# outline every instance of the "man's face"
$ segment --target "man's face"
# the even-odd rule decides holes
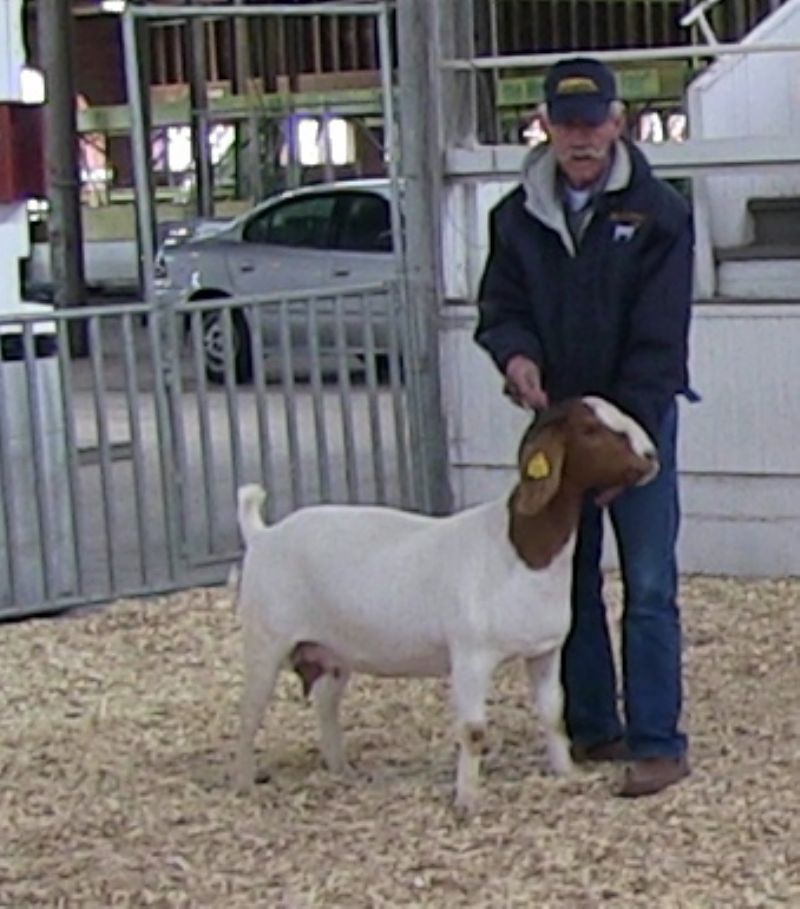
[[[608,118],[598,125],[577,121],[556,124],[548,121],[545,124],[556,158],[570,185],[577,189],[585,188],[596,182],[604,173],[609,165],[611,148],[621,134],[623,126],[622,116],[609,114]]]

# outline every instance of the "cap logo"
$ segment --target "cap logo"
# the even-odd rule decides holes
[[[600,90],[597,84],[591,79],[587,77],[569,77],[559,81],[556,88],[556,94],[572,94],[599,93]]]

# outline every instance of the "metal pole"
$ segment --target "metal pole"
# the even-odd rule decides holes
[[[137,26],[131,7],[127,6],[122,21],[123,48],[128,102],[131,122],[131,141],[135,190],[135,202],[139,240],[139,248],[144,299],[152,303],[155,298],[154,260],[155,248],[153,203],[151,191],[149,133],[143,103],[136,31]]]
[[[263,198],[261,163],[257,118],[251,115],[237,125],[236,175],[238,196],[250,198],[255,202]],[[250,46],[250,23],[246,18],[238,17],[233,20],[234,93],[241,98],[248,98],[248,106],[252,105]]]
[[[645,62],[676,59],[713,58],[728,56],[742,56],[783,53],[800,50],[800,41],[794,40],[766,44],[718,43],[712,47],[706,44],[631,48],[591,51],[592,56],[609,64],[628,62]],[[463,57],[442,59],[441,65],[445,70],[467,71],[503,68],[545,68],[564,58],[563,51],[542,53],[490,56],[468,59]]]
[[[46,80],[47,102],[45,109],[45,148],[48,198],[50,208],[48,222],[51,270],[55,305],[60,308],[73,307],[85,302],[78,140],[75,107],[74,72],[72,56],[72,17],[70,5],[62,0],[39,0],[37,8],[37,26],[40,62]],[[79,347],[85,346],[75,339]]]
[[[198,3],[192,6],[180,7],[180,18],[205,17],[228,17],[232,15],[251,17],[273,16],[286,18],[330,15],[333,9],[339,15],[366,16],[380,16],[386,0],[375,0],[375,2],[336,3],[335,8],[329,3],[322,2],[292,5],[285,3],[255,3],[244,6],[240,3],[234,3],[229,5]],[[136,7],[133,12],[139,18],[154,19],[175,19],[177,12],[173,4],[163,5],[159,4]]]
[[[414,362],[407,364],[416,377],[413,389],[417,397],[411,419],[413,453],[421,462],[422,502],[424,510],[438,514],[449,512],[452,508],[445,420],[442,405],[439,357],[439,308],[443,299],[440,239],[441,165],[438,51],[439,36],[436,0],[405,0],[396,7],[397,20],[401,138],[401,157],[405,219],[404,232],[406,301],[411,318]],[[388,127],[392,112],[391,105],[384,115]],[[382,57],[382,66],[388,65],[390,58]]]
[[[190,116],[191,141],[195,171],[196,213],[200,217],[213,217],[213,170],[209,142],[208,93],[207,78],[207,60],[205,34],[206,26],[205,19],[193,18],[187,23],[186,32],[187,56],[189,72]]]

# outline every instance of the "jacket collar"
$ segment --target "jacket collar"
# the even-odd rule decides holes
[[[556,157],[551,147],[546,145],[531,150],[524,161],[522,171],[522,184],[525,195],[525,209],[538,220],[558,233],[571,257],[576,255],[575,244],[567,223],[561,198],[558,189]],[[630,185],[633,173],[633,165],[628,147],[621,139],[615,145],[611,168],[601,194],[623,190]]]

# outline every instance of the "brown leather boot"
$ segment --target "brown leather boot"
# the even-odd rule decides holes
[[[588,746],[576,743],[571,746],[571,755],[574,763],[616,762],[625,761],[631,757],[624,739],[620,739]]]
[[[685,755],[678,758],[664,757],[658,757],[635,760],[627,767],[621,788],[617,794],[622,797],[633,798],[655,794],[687,777],[690,772],[688,761]]]

